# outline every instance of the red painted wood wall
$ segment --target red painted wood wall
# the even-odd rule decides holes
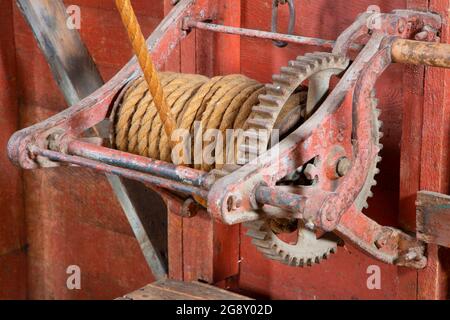
[[[3,296],[52,299],[114,298],[148,283],[152,278],[130,228],[104,177],[88,170],[60,168],[43,171],[24,172],[22,177],[10,166],[2,150],[0,161],[8,176],[0,176],[2,215],[15,228],[0,227],[0,288],[12,288]],[[267,260],[252,247],[243,228],[223,228],[203,217],[186,221],[170,215],[171,248],[171,273],[174,278],[187,279],[222,280],[222,275],[241,274],[227,282],[256,297],[299,299],[342,299],[445,298],[447,282],[446,252],[431,248],[431,268],[421,272],[388,266],[369,258],[351,246],[340,248],[339,253],[321,265],[306,269],[291,268]],[[420,187],[448,193],[448,161],[449,113],[445,108],[449,101],[448,72],[395,65],[378,82],[377,90],[384,123],[383,160],[377,186],[367,214],[383,224],[398,225],[413,229],[414,194]],[[0,132],[0,140],[3,145],[17,126],[19,117],[22,127],[42,120],[67,107],[27,26],[11,0],[0,0],[2,30],[11,30],[1,34],[0,88],[10,88],[8,96],[0,90],[0,101],[11,108],[0,108],[1,120],[8,119]],[[293,57],[319,48],[291,45],[284,49],[275,48],[270,42],[197,32],[190,36],[167,64],[168,69],[207,74],[240,72],[265,82]],[[295,0],[298,10],[296,34],[334,39],[370,5],[379,5],[383,11],[409,7],[429,8],[448,14],[449,2],[441,0]],[[81,34],[106,81],[118,71],[132,54],[112,0],[72,0],[65,3],[81,5],[82,18]],[[270,24],[271,0],[220,0],[225,4],[221,23],[267,30]],[[133,0],[145,33],[149,34],[170,8],[170,0]],[[69,291],[66,287],[66,267],[77,264],[82,270],[82,291]],[[382,272],[382,290],[368,290],[366,285],[368,265],[380,265]],[[283,8],[280,29],[287,26],[287,11]],[[217,249],[218,257],[204,258],[203,253]],[[438,151],[434,150],[435,122],[438,127]],[[221,253],[234,259],[229,266],[221,260]],[[208,247],[212,243],[219,243],[219,249]],[[190,52],[198,48],[196,58]],[[445,29],[444,40],[449,35]]]
[[[26,296],[26,281],[27,277],[25,243],[26,245],[22,190],[22,182],[19,170],[10,163],[6,154],[6,145],[11,134],[19,128],[19,109],[16,91],[17,87],[16,64],[12,1],[0,0],[0,106],[0,183],[0,299],[12,298],[21,299]]]
[[[54,170],[31,171],[23,173],[26,226],[28,267],[22,278],[28,279],[27,297],[31,299],[112,299],[150,283],[153,279],[127,221],[104,176],[88,170],[64,168]],[[18,101],[20,106],[20,125],[24,127],[45,119],[67,107],[52,77],[48,67],[29,29],[19,11],[14,4],[14,16],[10,15],[10,19],[14,18],[14,27],[9,34],[16,44]],[[132,56],[120,18],[114,7],[114,1],[78,0],[80,1],[65,1],[66,5],[75,4],[81,6],[81,34],[96,62],[104,79],[109,80]],[[161,1],[140,1],[133,1],[145,33],[149,34],[158,24],[163,16],[163,5]],[[69,265],[78,265],[81,269],[82,275],[81,282],[82,290],[68,291],[66,284],[67,275],[66,270]],[[1,0],[6,4],[10,5],[15,1]],[[7,133],[0,130],[2,135]]]

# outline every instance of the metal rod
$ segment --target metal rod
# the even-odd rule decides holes
[[[298,44],[316,46],[327,48],[333,48],[335,44],[335,41],[316,38],[270,32],[258,30],[234,27],[202,22],[190,19],[186,19],[184,22],[183,28],[187,30],[191,28],[226,34],[237,35],[254,38],[264,39],[276,41],[293,43]],[[363,46],[356,44],[352,44],[351,49],[359,51]]]
[[[307,197],[300,195],[286,192],[276,187],[272,188],[263,186],[259,186],[255,192],[255,197],[256,201],[260,204],[270,205],[293,212],[302,214],[304,210]]]
[[[434,43],[401,39],[394,40],[392,47],[392,57],[394,62],[407,64],[420,65],[425,65],[435,67],[450,68],[450,44]]]
[[[301,44],[305,45],[318,46],[328,48],[333,48],[335,41],[330,40],[326,40],[318,38],[306,37],[294,35],[283,34],[271,32],[249,29],[234,27],[202,22],[189,19],[184,21],[184,28],[187,29],[193,28],[215,32],[219,33],[223,33],[248,37],[272,40],[286,42]]]
[[[185,184],[206,189],[212,184],[211,175],[202,171],[182,166],[178,166],[163,161],[159,161],[137,155],[124,152],[103,147],[77,140],[73,140],[68,145],[68,153],[74,155],[115,166],[142,172]]]
[[[142,182],[143,183],[154,185],[162,188],[191,195],[195,195],[207,200],[208,191],[192,186],[190,186],[177,182],[143,173],[138,172],[128,169],[112,166],[101,162],[88,159],[77,156],[73,156],[53,151],[42,149],[34,146],[30,148],[30,152],[35,155],[41,156],[57,162],[63,162],[89,168],[102,172],[115,175]]]

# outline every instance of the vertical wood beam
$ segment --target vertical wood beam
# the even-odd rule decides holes
[[[23,183],[21,177],[20,170],[12,165],[7,156],[6,145],[11,135],[19,129],[19,112],[17,92],[16,67],[14,31],[12,1],[0,0],[0,102],[1,106],[0,111],[1,126],[0,135],[0,167],[2,171],[0,178],[0,185],[1,195],[0,200],[1,212],[0,239],[0,299],[26,299],[27,295],[26,244],[24,209],[23,196]]]
[[[183,219],[169,213],[169,278],[187,281],[202,280],[211,283],[220,282],[238,274],[239,270],[239,241],[240,231],[239,226],[229,227],[212,220],[204,209],[195,218]],[[188,36],[181,44],[179,49],[181,54],[179,70],[184,73],[199,73],[209,76],[220,74],[240,73],[240,38],[221,35],[212,35],[211,33],[192,30]],[[229,25],[240,26],[240,1],[210,1],[204,0],[198,2],[205,7],[205,12],[217,12],[217,18],[223,23]],[[168,7],[170,1],[166,0]]]
[[[168,220],[168,275],[170,279],[183,281],[183,218],[178,216],[170,210],[170,206],[168,206],[167,218]],[[173,52],[165,67],[165,71],[180,72],[181,70],[181,49],[184,45],[183,40],[178,47]],[[174,5],[172,0],[164,0],[164,15],[167,15],[172,9]]]
[[[450,150],[449,142],[450,132],[450,70],[427,67],[425,73],[424,105],[423,112],[422,144],[421,159],[420,189],[443,193],[449,193],[448,180],[450,170],[449,166],[448,157]],[[444,270],[440,260],[444,254],[448,256],[448,252],[436,245],[428,245],[428,267],[424,270],[419,272],[419,286],[418,299],[446,299],[448,290],[448,270]],[[440,13],[443,18],[443,28],[441,34],[441,42],[450,43],[449,11],[450,5],[449,0],[430,0],[429,10]]]
[[[422,121],[424,101],[424,89],[425,67],[423,66],[404,65],[403,90],[404,99],[401,148],[400,173],[400,210],[399,219],[403,228],[411,231],[415,231],[415,204],[417,193],[420,189],[420,175],[421,161],[422,139]],[[407,9],[413,9],[428,10],[428,0],[407,0]]]

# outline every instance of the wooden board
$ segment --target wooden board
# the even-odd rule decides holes
[[[420,190],[425,190],[449,194],[449,175],[450,165],[449,160],[450,144],[450,70],[435,68],[426,68],[424,82],[424,101],[421,137],[421,147]],[[430,244],[428,248],[428,267],[424,270],[419,272],[419,286],[418,299],[448,299],[449,277],[448,273],[450,269],[445,262],[450,256],[450,252],[444,248],[440,248],[436,245]],[[440,36],[443,43],[450,43],[449,9],[450,5],[449,0],[429,0],[429,10],[441,14],[444,20]]]
[[[6,146],[10,136],[18,129],[19,117],[19,107],[17,97],[16,51],[12,10],[12,1],[0,1],[0,48],[0,117],[1,121],[0,140],[0,202],[1,212],[0,239],[0,299],[25,299],[27,295],[27,267],[25,221],[22,196],[23,184],[20,170],[12,165],[7,156]]]
[[[162,280],[151,284],[141,289],[126,295],[118,300],[251,300],[250,298],[240,295],[209,285],[198,282],[186,282],[171,280]]]
[[[450,196],[428,191],[422,191],[418,193],[417,202],[417,234],[418,238],[425,242],[432,244],[435,244],[449,248],[450,246]]]
[[[205,211],[201,211],[195,218],[183,219],[169,212],[169,275],[171,279],[190,281],[200,280],[210,283],[216,283],[225,281],[238,275],[239,271],[239,258],[240,226],[227,226],[213,221]],[[171,62],[166,66],[166,70],[179,71],[186,73],[199,73],[210,77],[219,74],[225,74],[240,73],[240,37],[216,36],[208,32],[192,31],[171,57]],[[240,12],[240,1],[233,1],[221,0],[214,4],[217,8],[217,17],[227,25],[239,26],[241,21]],[[166,13],[171,9],[171,1],[165,0]],[[206,5],[207,1],[203,1]]]

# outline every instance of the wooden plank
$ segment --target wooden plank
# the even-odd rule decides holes
[[[424,89],[425,67],[419,66],[405,65],[404,70],[403,83],[404,99],[400,164],[400,204],[399,221],[404,228],[410,231],[414,231],[416,222],[415,215],[415,202],[417,193],[420,189],[420,172],[422,141],[422,120],[424,100]],[[407,0],[407,7],[410,9],[428,10],[428,0]]]
[[[160,281],[154,284],[154,286],[165,290],[177,292],[183,294],[189,295],[197,297],[201,299],[212,300],[250,300],[250,298],[245,297],[241,295],[231,292],[203,283],[194,281],[195,282],[184,282],[178,281],[168,280],[166,281]]]
[[[168,229],[168,275],[170,279],[179,280],[183,280],[183,227],[183,220],[184,219],[169,210],[167,211],[168,217]],[[173,53],[165,67],[166,71],[180,72],[182,64],[181,61],[181,53],[185,45],[185,41],[182,41],[179,47]],[[173,7],[173,4],[171,0],[164,0],[164,15],[167,15]],[[186,57],[193,53],[191,52],[186,52]]]
[[[23,191],[23,181],[21,171],[10,162],[7,156],[6,147],[8,140],[13,133],[19,129],[19,111],[17,89],[16,48],[15,44],[13,18],[13,10],[11,1],[0,1],[0,27],[2,31],[0,35],[0,98],[0,117],[2,126],[0,133],[0,165],[2,173],[0,177],[0,187],[1,193],[0,202],[2,221],[0,228],[0,299],[27,299],[27,238],[25,232],[25,226]]]
[[[183,280],[188,281],[201,280],[210,283],[217,283],[237,275],[239,271],[239,260],[240,226],[227,226],[212,220],[206,211],[201,211],[196,217],[183,220]],[[224,74],[240,73],[240,38],[235,36],[217,35],[207,32],[196,31],[194,39],[189,39],[184,43],[181,66],[182,72],[199,73],[209,76]],[[217,2],[217,20],[227,25],[240,27],[241,21],[241,1],[231,1],[222,0]],[[183,57],[195,57],[195,63],[189,58]]]
[[[64,3],[59,0],[17,0],[19,7],[33,31],[36,39],[68,104],[73,105],[86,97],[103,85],[103,81],[94,63],[77,30],[68,29],[66,24],[68,17]],[[166,217],[160,214],[148,215],[148,207],[142,206],[142,199],[148,200],[150,191],[141,184],[130,182],[113,175],[106,175],[124,211],[138,241],[144,256],[155,278],[160,279],[165,278],[167,274],[167,258],[165,257],[167,249],[167,233],[160,231],[165,229]],[[142,218],[146,216],[162,220],[163,228],[158,221],[143,223]],[[151,211],[161,212],[157,207]],[[164,208],[163,204],[159,204],[159,209]],[[107,137],[109,131],[105,129]]]
[[[129,300],[251,300],[250,298],[237,294],[209,285],[198,282],[186,282],[171,280],[161,280],[132,293],[126,295],[122,299]]]
[[[450,134],[449,122],[450,104],[450,97],[449,92],[450,80],[449,71],[436,68],[426,68],[425,77],[424,103],[422,137],[420,189],[443,193],[449,193],[447,179],[448,181],[449,166],[448,161],[445,160],[450,152],[448,141]],[[418,284],[419,282],[418,299],[445,299],[447,296],[448,282],[448,271],[442,265],[441,261],[444,257],[445,252],[436,245],[428,245],[428,265],[426,269],[419,272]],[[429,10],[439,13],[443,18],[443,27],[441,31],[441,42],[446,43],[450,43],[450,32],[448,11],[450,7],[448,0],[430,0]]]
[[[98,88],[103,85],[103,81],[94,62],[83,43],[77,29],[71,30],[66,25],[68,17],[63,1],[45,0],[17,0],[17,3],[22,13],[26,18],[43,53],[50,58],[49,64],[55,79],[60,87],[69,105],[73,105],[79,101],[81,97],[86,97]]]
[[[431,244],[435,244],[450,248],[450,196],[438,193],[425,191],[418,192],[417,203],[417,235],[420,240]]]

